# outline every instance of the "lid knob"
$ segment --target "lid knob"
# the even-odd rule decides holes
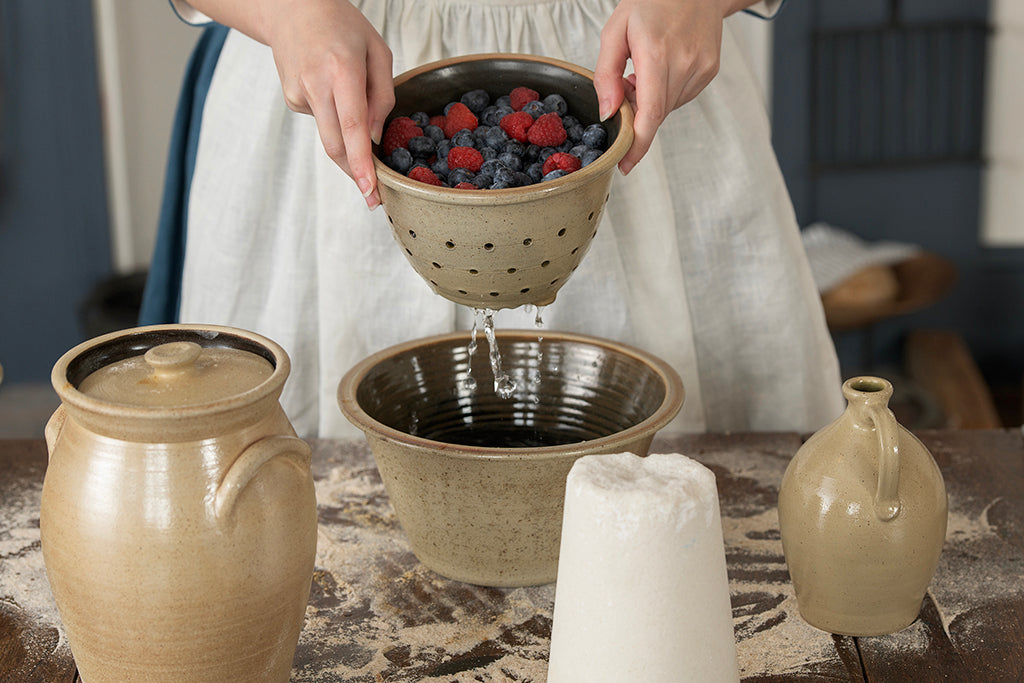
[[[158,376],[165,376],[177,374],[188,370],[193,367],[195,362],[202,353],[202,347],[197,343],[185,341],[167,343],[152,347],[144,354],[144,359],[153,369]]]

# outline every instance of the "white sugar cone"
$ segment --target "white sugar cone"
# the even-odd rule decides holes
[[[739,677],[717,491],[712,471],[681,454],[653,454],[645,458],[624,453],[583,457],[576,462],[567,479],[548,678],[549,683],[621,683],[628,681],[663,683],[738,681]]]

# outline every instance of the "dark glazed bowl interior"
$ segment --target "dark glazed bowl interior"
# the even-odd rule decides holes
[[[408,344],[393,353],[382,353],[364,362],[362,379],[356,379],[355,402],[370,420],[402,434],[441,443],[502,450],[559,447],[620,435],[656,417],[658,429],[675,415],[682,401],[682,387],[677,375],[662,362],[630,348],[590,338],[548,332],[504,331],[496,333],[503,368],[517,384],[512,398],[502,398],[495,394],[487,341],[482,334],[472,357],[468,350],[469,334],[448,335],[417,344]],[[467,386],[469,376],[475,381],[475,389]]]

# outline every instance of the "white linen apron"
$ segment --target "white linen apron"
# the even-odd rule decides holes
[[[757,85],[728,24],[761,19],[739,14],[725,21],[720,74],[695,100],[668,116],[648,154],[627,177],[616,174],[603,220],[587,257],[543,313],[544,329],[577,331],[635,345],[668,360],[682,376],[686,392],[684,408],[667,431],[816,430],[842,411],[838,363],[804,251],[792,207],[770,143],[769,121]],[[287,110],[270,49],[233,30],[225,42],[206,100],[190,196],[180,321],[231,325],[262,333],[283,345],[293,363],[281,402],[300,436],[340,437],[358,434],[336,406],[336,388],[346,370],[373,351],[414,338],[472,327],[474,312],[437,296],[410,266],[392,237],[383,209],[370,212],[352,181],[325,155],[312,117]],[[616,0],[359,0],[355,2],[392,48],[396,74],[427,62],[458,55],[485,52],[531,53],[555,57],[594,69],[601,30]],[[535,313],[520,309],[498,313],[497,328],[532,328]]]

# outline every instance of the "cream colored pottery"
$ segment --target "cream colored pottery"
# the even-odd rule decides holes
[[[495,395],[486,342],[469,354],[470,335],[466,332],[414,340],[379,352],[358,363],[340,381],[338,396],[342,413],[366,435],[391,503],[419,561],[436,572],[451,579],[487,586],[522,586],[550,583],[556,579],[566,478],[574,462],[584,455],[627,451],[646,456],[653,436],[677,414],[683,403],[683,385],[677,373],[666,363],[649,354],[621,344],[571,333],[508,330],[495,333],[504,366],[518,386],[509,399]],[[475,380],[475,389],[465,386],[469,375]]]
[[[158,682],[288,681],[310,588],[316,544],[317,518],[308,444],[297,438],[278,401],[291,364],[283,349],[270,340],[245,331],[222,327],[173,325],[138,328],[99,337],[70,350],[55,365],[51,378],[62,403],[45,428],[50,459],[43,486],[40,525],[45,570],[81,677],[87,683],[135,681]]]
[[[626,102],[605,124],[609,134],[608,148],[595,162],[562,178],[523,187],[494,190],[465,190],[438,187],[415,181],[393,170],[375,156],[382,204],[392,226],[394,236],[414,269],[425,279],[436,293],[454,302],[477,308],[514,308],[525,304],[548,305],[585,255],[596,233],[617,165],[633,143],[633,113]],[[598,122],[598,104],[591,71],[565,61],[528,55],[484,54],[453,58],[421,66],[395,78],[396,105],[391,116],[407,115],[419,111],[435,113],[470,89],[484,88],[495,98],[519,86],[532,87],[543,95],[559,93],[566,99],[571,113],[584,122]]]
[[[857,636],[879,635],[895,632],[911,624],[918,616],[923,598],[935,571],[945,537],[947,518],[947,499],[942,475],[927,448],[896,420],[888,405],[893,389],[889,381],[876,377],[855,377],[844,382],[843,391],[849,405],[841,417],[812,436],[796,453],[781,482],[778,505],[781,540],[801,615],[810,624],[827,632]]]

